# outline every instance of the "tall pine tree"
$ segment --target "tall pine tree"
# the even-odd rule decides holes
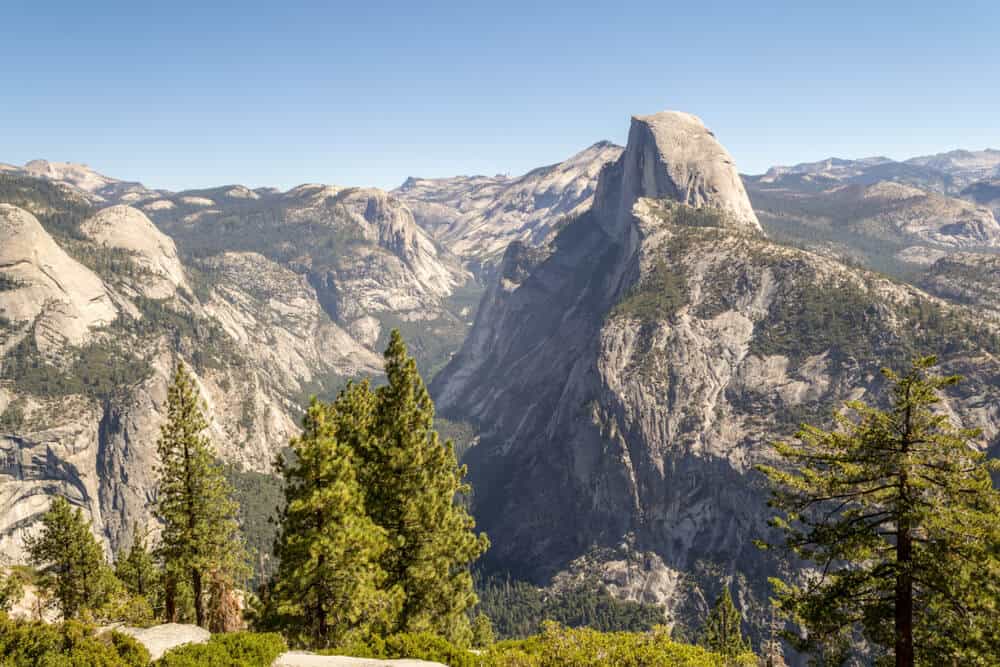
[[[348,386],[331,406],[325,406],[314,398],[303,420],[303,434],[291,441],[291,462],[279,465],[285,480],[286,505],[281,522],[281,531],[276,545],[279,567],[269,602],[279,624],[296,643],[316,648],[333,647],[352,634],[385,633],[399,606],[399,589],[385,591],[385,575],[377,561],[389,546],[386,531],[378,526],[365,514],[364,497],[355,472],[352,450],[338,440],[337,423],[355,423],[352,437],[359,438],[364,431],[360,423],[370,422],[374,399],[366,384]]]
[[[458,465],[451,441],[441,443],[433,426],[434,408],[428,392],[398,330],[393,330],[384,356],[387,384],[377,389],[375,417],[369,445],[359,452],[362,458],[359,468],[361,486],[368,492],[367,509],[374,522],[387,531],[391,545],[379,560],[387,576],[386,587],[401,586],[405,596],[396,629],[406,631],[434,631],[458,640],[470,636],[467,612],[477,603],[469,566],[489,547],[486,535],[474,533],[474,521],[458,498],[471,490],[464,481],[466,468]]]
[[[182,587],[189,587],[193,601],[196,623],[205,628],[207,621],[205,606],[209,573],[220,570],[228,573],[235,582],[245,576],[247,559],[236,516],[238,509],[220,466],[216,463],[204,432],[208,426],[202,412],[195,381],[182,364],[178,364],[167,398],[167,420],[162,426],[157,446],[160,462],[156,512],[164,524],[158,554],[163,561],[165,574],[164,591],[165,617],[170,622],[178,619],[178,600]]]
[[[39,535],[27,538],[26,545],[31,563],[42,570],[41,588],[49,594],[58,606],[64,619],[79,618],[84,612],[93,611],[108,603],[111,592],[111,574],[105,560],[103,551],[92,533],[90,523],[84,517],[80,508],[73,509],[64,497],[56,497],[42,519],[42,529]]]
[[[705,648],[733,659],[751,649],[744,639],[741,628],[742,618],[734,603],[728,585],[727,585],[709,613],[703,630],[701,643]]]
[[[835,414],[836,429],[828,431],[805,425],[794,442],[775,445],[785,466],[760,466],[774,484],[773,505],[781,511],[772,523],[784,533],[784,545],[798,557],[817,566],[798,586],[774,580],[780,605],[806,632],[797,642],[805,650],[842,645],[860,632],[877,654],[890,658],[900,667],[922,664],[987,664],[1000,644],[1000,501],[988,473],[994,467],[973,444],[979,432],[956,428],[937,406],[941,389],[958,383],[958,378],[931,374],[934,357],[917,359],[904,377],[886,370],[882,371],[892,386],[892,407],[883,411],[856,400],[846,404],[851,414]]]

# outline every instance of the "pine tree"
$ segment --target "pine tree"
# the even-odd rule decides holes
[[[973,446],[979,432],[955,428],[941,410],[935,410],[941,390],[958,382],[958,378],[932,375],[934,357],[917,359],[905,376],[883,370],[892,387],[892,407],[884,411],[855,400],[846,404],[851,414],[836,413],[836,429],[828,431],[805,425],[794,442],[775,445],[785,467],[760,466],[774,485],[772,504],[782,512],[772,522],[784,535],[784,546],[799,558],[815,563],[816,570],[797,586],[773,580],[781,607],[806,633],[794,638],[801,649],[842,645],[861,633],[877,654],[892,656],[896,665],[908,667],[914,664],[978,664],[989,661],[1000,641],[1000,497],[992,486],[989,471],[996,468]]]
[[[727,584],[715,603],[706,620],[702,636],[702,645],[710,650],[721,654],[730,658],[734,658],[751,649],[743,637],[741,628],[742,616],[736,608]]]
[[[185,586],[189,585],[197,624],[204,628],[206,624],[205,604],[207,575],[214,570],[224,571],[236,580],[246,575],[246,555],[236,518],[237,506],[220,467],[215,461],[207,438],[202,434],[208,426],[200,407],[196,384],[182,364],[178,364],[167,398],[167,421],[162,425],[157,447],[160,460],[159,472],[160,476],[156,508],[157,514],[164,524],[158,553],[164,565],[165,616],[168,621],[176,621],[178,614],[178,600]]]
[[[457,499],[471,490],[463,480],[467,469],[458,465],[451,441],[441,444],[433,427],[434,410],[432,401],[398,330],[393,330],[385,356],[386,385],[376,390],[376,408],[370,436],[359,449],[359,481],[367,493],[366,506],[369,516],[388,533],[389,546],[379,561],[387,576],[385,587],[401,586],[405,597],[396,629],[406,631],[433,631],[454,638],[469,634],[467,611],[477,603],[469,566],[489,547],[485,534],[475,535],[473,519]]]
[[[100,608],[109,601],[109,569],[105,561],[103,551],[92,533],[90,522],[85,520],[80,508],[73,509],[65,498],[57,497],[43,516],[41,533],[25,540],[31,563],[42,570],[41,588],[55,600],[64,619],[75,619],[85,612]]]
[[[492,623],[489,617],[485,614],[480,612],[474,618],[472,622],[472,647],[479,649],[487,649],[495,643],[495,635]]]
[[[159,597],[159,573],[153,555],[146,542],[146,534],[141,531],[136,523],[133,527],[133,536],[132,543],[127,553],[119,557],[115,565],[115,574],[131,595],[144,597],[154,608]]]
[[[384,632],[399,608],[399,589],[385,590],[385,575],[377,562],[388,546],[386,532],[365,515],[364,496],[354,469],[351,449],[338,441],[337,423],[357,425],[352,434],[356,439],[363,430],[360,424],[370,420],[373,397],[366,384],[349,386],[330,407],[325,406],[314,398],[304,418],[302,435],[289,443],[293,453],[292,463],[280,465],[285,481],[286,507],[282,517],[281,532],[276,545],[279,567],[269,601],[282,626],[300,643],[317,648],[332,647],[352,633]]]

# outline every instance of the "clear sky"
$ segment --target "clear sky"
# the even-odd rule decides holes
[[[0,23],[0,162],[20,163],[35,158],[84,162],[109,175],[172,189],[235,183],[288,187],[305,181],[393,188],[406,177],[523,171],[562,159],[602,138],[624,142],[630,115],[676,108],[700,115],[733,154],[742,172],[757,173],[774,164],[878,154],[899,158],[957,148],[1000,147],[1000,2],[714,2],[706,0],[531,2],[301,2],[280,0],[221,3],[174,1],[138,2],[3,0]]]

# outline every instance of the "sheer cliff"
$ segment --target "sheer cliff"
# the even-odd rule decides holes
[[[490,566],[543,582],[596,573],[625,596],[666,603],[678,622],[716,593],[722,576],[733,576],[746,605],[760,609],[766,597],[765,576],[780,566],[751,544],[766,533],[766,492],[752,465],[768,458],[770,442],[793,433],[800,420],[821,421],[840,399],[880,396],[879,364],[902,363],[916,351],[939,351],[946,366],[971,378],[948,405],[968,425],[984,428],[983,447],[997,441],[1000,409],[985,397],[1000,379],[996,324],[909,287],[809,252],[771,242],[763,233],[729,154],[696,117],[670,112],[633,118],[625,153],[601,172],[592,209],[564,227],[548,246],[535,248],[516,243],[509,247],[463,347],[431,386],[443,416],[472,423],[480,432],[480,442],[468,453],[477,519],[492,538]]]

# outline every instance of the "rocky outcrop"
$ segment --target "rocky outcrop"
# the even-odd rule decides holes
[[[44,229],[33,215],[15,206],[0,203],[0,281],[0,314],[9,324],[30,326],[38,349],[44,354],[56,353],[65,345],[81,345],[89,339],[93,330],[111,323],[119,314],[114,302],[102,280],[90,270],[69,256]]]
[[[215,276],[216,287],[212,298],[205,306],[207,313],[224,327],[249,360],[262,370],[283,390],[298,394],[315,377],[329,372],[346,378],[376,374],[382,363],[375,353],[357,342],[351,335],[331,320],[320,304],[315,291],[306,278],[269,260],[260,254],[229,252],[207,259],[201,266]]]
[[[135,288],[149,298],[164,298],[173,296],[178,288],[189,289],[174,241],[158,230],[142,211],[123,205],[115,205],[101,210],[94,216],[83,222],[80,228],[81,233],[96,244],[125,251],[132,259],[142,274],[135,276]]]
[[[1000,224],[990,210],[959,199],[926,192],[914,187],[891,182],[883,182],[857,191],[849,190],[835,195],[835,201],[842,201],[841,210],[857,212],[853,225],[878,235],[885,226],[909,238],[951,247],[1000,246]]]
[[[1000,220],[1000,177],[990,179],[974,183],[962,191],[962,196],[976,203],[989,208],[993,211],[995,216]]]
[[[171,623],[145,628],[120,627],[117,631],[132,637],[147,649],[152,660],[159,660],[165,653],[171,649],[188,644],[199,644],[208,642],[212,633],[196,625]]]
[[[633,208],[640,197],[655,199],[665,198],[696,208],[713,208],[724,212],[724,225],[761,232],[762,231],[731,156],[697,117],[681,112],[663,112],[654,115],[633,117],[627,146],[621,158],[603,174],[595,197],[594,212],[606,231],[616,239],[627,232]]]
[[[983,427],[985,448],[998,440],[1000,409],[984,397],[1000,379],[994,328],[916,289],[883,279],[815,254],[770,242],[761,234],[730,160],[709,132],[684,113],[634,119],[629,144],[620,160],[602,173],[593,209],[564,227],[547,248],[532,249],[516,243],[509,248],[463,348],[431,386],[443,416],[474,423],[481,440],[465,456],[474,488],[476,521],[492,538],[489,566],[545,582],[583,571],[600,577],[622,595],[666,604],[676,623],[718,593],[718,581],[732,577],[744,611],[766,607],[766,576],[776,566],[751,543],[767,533],[766,491],[752,466],[771,457],[770,442],[792,434],[801,420],[821,421],[841,399],[880,396],[879,365],[904,362],[912,350],[941,350],[945,366],[972,378],[962,394],[949,397],[950,409],[968,426]]]
[[[494,264],[499,261],[507,245],[516,240],[531,245],[540,245],[554,232],[560,221],[590,208],[600,169],[607,163],[619,158],[622,148],[609,142],[599,142],[560,163],[536,169],[518,178],[477,176],[434,179],[410,178],[394,192],[413,212],[418,224],[474,267]]]

